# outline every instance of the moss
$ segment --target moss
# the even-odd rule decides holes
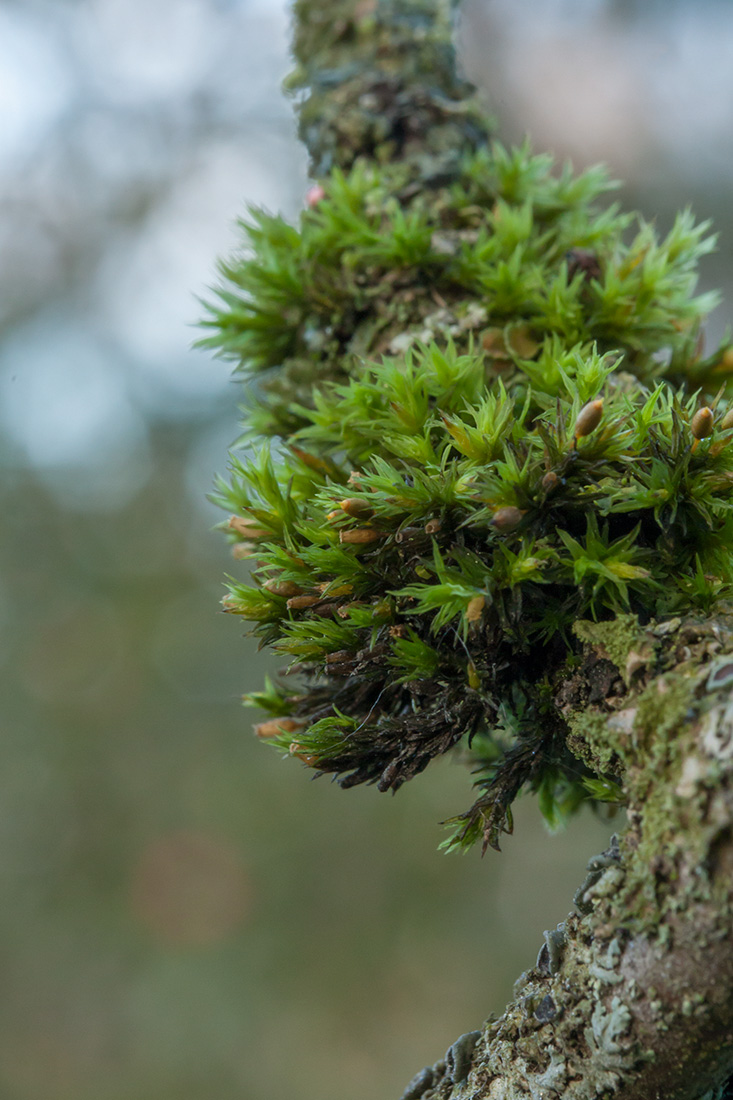
[[[528,786],[554,826],[586,799],[628,799],[628,832],[590,864],[572,916],[547,935],[535,968],[523,974],[502,1019],[463,1039],[407,1086],[410,1100],[447,1100],[467,1095],[516,1100],[548,1093],[589,1100],[635,1089],[663,1030],[677,1028],[676,1068],[697,1063],[713,1081],[721,1029],[701,1027],[718,1006],[690,993],[695,977],[676,970],[712,951],[728,967],[732,890],[725,863],[731,828],[727,783],[733,722],[727,702],[733,671],[730,623],[721,614],[733,594],[733,433],[725,407],[733,362],[733,345],[701,355],[700,327],[716,296],[695,294],[698,261],[714,246],[707,228],[684,211],[664,239],[642,219],[601,202],[611,185],[603,171],[556,171],[550,158],[486,142],[489,128],[453,65],[448,0],[328,0],[317,6],[297,0],[296,73],[301,130],[319,179],[297,224],[254,210],[243,224],[243,253],[223,265],[203,340],[251,382],[245,434],[263,443],[254,460],[233,453],[231,476],[216,488],[236,558],[253,558],[250,580],[232,579],[224,610],[250,620],[262,642],[293,662],[279,681],[251,699],[273,717],[257,726],[259,737],[347,787],[364,781],[392,791],[456,746],[477,775],[478,799],[453,820],[448,846],[492,846],[512,830],[511,801]],[[667,958],[694,923],[695,950]]]
[[[251,621],[261,641],[292,661],[288,676],[255,701],[289,726],[266,724],[268,743],[348,786],[365,782],[393,791],[457,745],[477,775],[478,796],[467,812],[450,819],[449,847],[476,842],[496,848],[512,827],[511,803],[527,787],[554,828],[584,800],[616,797],[610,783],[635,750],[602,717],[621,691],[643,682],[639,622],[712,611],[733,593],[731,486],[733,479],[733,433],[713,395],[730,374],[731,347],[701,357],[698,330],[715,297],[695,294],[698,262],[714,244],[706,226],[684,211],[664,238],[641,219],[601,201],[612,185],[601,168],[576,175],[529,149],[490,145],[466,86],[455,74],[449,39],[450,5],[440,0],[353,5],[340,0],[315,8],[300,0],[293,86],[302,95],[301,126],[321,179],[295,226],[260,209],[242,223],[245,248],[221,267],[222,281],[208,311],[206,344],[231,359],[250,384],[245,434],[264,443],[253,461],[234,451],[230,479],[221,479],[215,498],[233,517],[226,526],[236,557],[253,557],[252,580],[233,579],[224,609]],[[668,699],[639,700],[635,738],[664,737],[684,702],[671,684]],[[588,678],[582,643],[609,654]],[[560,702],[560,683],[578,685],[578,698]],[[659,711],[661,730],[646,731]]]

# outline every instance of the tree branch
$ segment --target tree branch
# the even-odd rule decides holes
[[[733,1069],[733,667],[731,623],[719,621],[678,623],[641,631],[623,669],[633,686],[597,706],[575,709],[567,699],[590,691],[594,656],[609,657],[602,644],[588,646],[585,664],[561,699],[578,756],[604,761],[599,770],[617,769],[628,797],[628,827],[618,847],[593,862],[576,898],[578,911],[548,936],[536,966],[519,978],[514,1000],[499,1020],[489,1022],[475,1049],[472,1067],[465,1080],[455,1081],[443,1062],[436,1065],[422,1099],[485,1100],[588,1100],[608,1094],[627,1100],[693,1100],[721,1086]]]
[[[311,170],[317,178],[337,167],[348,169],[359,155],[383,164],[400,160],[422,178],[449,178],[465,153],[486,143],[490,127],[477,102],[472,87],[458,76],[452,39],[453,16],[451,0],[299,0],[295,4],[294,54],[299,65],[287,81],[289,90],[299,93],[299,133],[311,155]]]
[[[456,74],[447,0],[296,0],[294,91],[299,93],[300,130],[322,182],[298,230],[260,213],[249,233],[256,257],[223,268],[230,283],[213,312],[211,346],[270,376],[260,391],[257,428],[287,440],[282,466],[235,464],[233,483],[220,494],[240,556],[257,552],[256,586],[233,585],[224,608],[255,621],[262,636],[297,659],[305,690],[272,689],[254,698],[274,716],[258,733],[319,771],[395,788],[464,736],[484,738],[484,791],[457,842],[481,836],[492,845],[507,824],[511,799],[524,783],[554,798],[558,783],[582,799],[588,776],[628,805],[628,829],[593,865],[577,897],[578,912],[552,932],[503,1016],[461,1040],[411,1082],[403,1100],[693,1100],[720,1086],[733,1068],[733,627],[726,617],[691,618],[693,607],[712,607],[733,582],[730,566],[731,417],[699,404],[695,391],[731,373],[733,347],[701,359],[697,331],[710,299],[692,297],[695,263],[711,245],[685,216],[662,243],[644,225],[630,246],[622,238],[629,219],[591,206],[605,185],[598,173],[552,180],[546,159],[517,154],[473,155],[490,133],[468,86]]]
[[[589,697],[589,667],[562,691],[561,708],[573,731],[570,742],[577,755],[602,773],[615,772],[627,795],[629,826],[621,841],[621,853],[580,895],[583,913],[571,916],[555,940],[554,954],[518,979],[515,1000],[498,1021],[489,1024],[477,1046],[469,1079],[452,1082],[455,1064],[427,1072],[409,1096],[515,1100],[521,1097],[587,1100],[610,1091],[626,1100],[693,1100],[721,1083],[733,1069],[733,945],[731,932],[733,707],[728,688],[707,690],[709,661],[731,638],[721,623],[688,624],[660,637],[647,630],[634,670],[623,669],[633,685],[610,704],[583,709],[567,699]],[[447,175],[466,150],[487,141],[489,127],[478,111],[470,87],[456,76],[450,5],[440,0],[297,2],[294,52],[300,65],[290,87],[310,90],[299,106],[301,136],[310,151],[316,177],[336,166],[348,168],[357,156],[407,163],[420,179]]]

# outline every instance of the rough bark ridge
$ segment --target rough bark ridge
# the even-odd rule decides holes
[[[597,772],[619,775],[628,798],[628,827],[620,842],[592,864],[577,897],[577,912],[547,938],[536,965],[517,980],[516,997],[503,1016],[449,1051],[447,1058],[419,1073],[404,1099],[583,1100],[610,1095],[629,1100],[693,1100],[718,1089],[733,1070],[733,785],[733,656],[733,636],[727,621],[673,622],[639,631],[633,646],[623,645],[614,694],[590,707],[598,661],[619,657],[604,632],[587,643],[587,659],[556,700],[573,730],[572,749]],[[300,133],[310,151],[315,176],[337,165],[348,167],[358,155],[409,162],[417,187],[449,173],[463,151],[485,141],[487,129],[465,83],[455,76],[450,5],[432,0],[399,3],[299,1],[295,9],[295,53],[300,66],[291,86],[310,89],[300,107]]]
[[[733,625],[720,594],[733,589],[730,565],[733,412],[722,415],[712,394],[733,370],[733,346],[703,359],[697,336],[707,302],[693,298],[695,260],[711,245],[685,215],[661,244],[647,226],[625,244],[626,216],[592,207],[606,185],[599,174],[553,179],[543,157],[483,150],[489,130],[455,65],[447,0],[297,0],[295,33],[300,129],[321,182],[310,196],[299,230],[260,211],[248,231],[254,257],[227,265],[209,345],[264,376],[250,428],[283,438],[277,468],[266,453],[249,467],[234,456],[232,485],[220,487],[238,557],[256,555],[255,585],[233,584],[224,609],[255,621],[262,638],[296,659],[304,685],[272,688],[255,699],[274,716],[257,733],[320,772],[393,790],[461,739],[484,760],[483,795],[460,821],[453,842],[498,846],[517,789],[529,784],[550,807],[570,808],[589,791],[626,802],[629,827],[590,866],[565,924],[548,932],[535,966],[522,975],[505,1015],[462,1039],[410,1083],[403,1100],[699,1100],[716,1100],[733,1064]]]

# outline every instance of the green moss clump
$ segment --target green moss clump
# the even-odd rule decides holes
[[[547,819],[556,824],[593,790],[566,747],[567,728],[553,699],[555,687],[582,649],[573,629],[578,620],[638,622],[710,607],[731,593],[733,431],[718,388],[733,368],[733,350],[727,345],[702,358],[699,326],[714,297],[694,295],[697,261],[714,243],[686,212],[661,241],[652,227],[595,201],[609,186],[603,171],[553,173],[550,158],[495,147],[466,155],[452,181],[415,192],[404,164],[332,172],[297,227],[258,211],[245,226],[248,254],[221,267],[225,280],[210,311],[208,344],[252,375],[247,431],[278,437],[251,462],[233,453],[231,478],[217,487],[237,556],[254,556],[254,584],[233,579],[224,609],[252,621],[263,641],[292,661],[289,676],[254,699],[274,716],[259,729],[270,742],[347,786],[367,782],[392,791],[462,740],[478,775],[479,799],[453,826],[449,845],[492,845],[511,827],[511,801],[526,784],[536,791]]]
[[[311,405],[313,387],[360,371],[364,359],[400,352],[422,340],[452,338],[460,352],[472,347],[484,356],[488,383],[500,376],[512,388],[518,380],[552,390],[560,385],[564,356],[573,348],[585,356],[594,348],[623,356],[623,369],[648,384],[664,377],[676,386],[687,380],[698,386],[733,365],[717,355],[699,358],[699,323],[716,301],[716,295],[694,296],[697,260],[714,246],[706,224],[696,226],[689,212],[681,213],[669,234],[659,242],[652,226],[635,219],[613,205],[599,210],[595,201],[613,186],[602,167],[574,176],[568,168],[554,176],[550,156],[533,156],[527,146],[509,152],[497,144],[465,156],[451,183],[417,188],[409,166],[400,162],[378,168],[359,162],[347,174],[337,168],[323,182],[324,197],[302,213],[299,228],[258,209],[242,225],[246,246],[242,255],[220,265],[224,281],[204,323],[213,333],[201,343],[234,360],[242,373],[259,373],[246,427],[255,434],[289,434],[305,423],[292,404]]]

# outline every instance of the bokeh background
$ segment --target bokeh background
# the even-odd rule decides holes
[[[316,782],[254,741],[240,695],[259,686],[269,661],[218,608],[223,574],[244,568],[230,560],[206,494],[236,435],[238,393],[226,365],[190,348],[217,256],[236,246],[234,219],[251,202],[296,217],[306,185],[306,166],[279,83],[287,71],[288,11],[274,0],[0,0],[0,700],[0,1100],[382,1100],[399,1095],[411,1074],[504,1004],[514,977],[535,958],[544,930],[565,916],[586,858],[603,848],[611,828],[585,813],[561,837],[549,837],[527,799],[501,855],[442,856],[440,820],[468,804],[470,777],[446,760],[393,797]],[[603,158],[628,183],[620,197],[666,228],[675,208],[689,203],[721,229],[721,251],[704,265],[704,286],[722,285],[730,316],[733,237],[733,4],[701,0],[469,0],[460,34],[466,69],[482,87],[508,141],[524,136],[580,166]],[[711,339],[724,331],[726,305],[711,320]]]

